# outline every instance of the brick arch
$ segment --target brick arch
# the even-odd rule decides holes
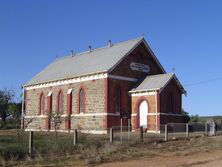
[[[74,100],[73,96],[74,92],[73,93],[73,89],[74,88],[68,88],[68,91],[71,89],[72,89],[71,91],[72,92],[68,94],[68,92],[67,93],[66,97],[67,101],[66,106],[67,108],[66,113],[67,115],[71,115],[73,113],[72,104],[73,106],[72,102],[73,104],[73,98]]]
[[[62,97],[62,103],[61,101],[62,107],[62,113],[61,114],[65,113],[64,112],[64,96],[63,91],[61,88],[58,92],[57,97],[57,111],[59,114],[59,97],[60,93]]]
[[[78,113],[80,113],[80,92],[82,89],[83,93],[83,113],[87,112],[86,111],[86,93],[85,86],[83,85],[81,85],[78,91],[77,104],[78,105],[77,108]]]
[[[43,90],[40,94],[39,98],[38,102],[39,100],[38,114],[39,115],[43,115],[45,111],[45,96]],[[43,114],[41,111],[42,106],[41,105],[41,98],[43,98]]]
[[[148,101],[147,98],[146,98],[143,96],[141,96],[136,102],[135,108],[134,108],[137,114],[136,122],[136,126],[139,127],[139,125],[140,119],[139,121],[140,117],[139,108],[141,103],[144,101],[146,101],[148,108],[147,115],[150,110],[150,106]],[[147,120],[148,122],[148,117]]]

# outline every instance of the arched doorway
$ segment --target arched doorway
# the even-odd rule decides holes
[[[143,126],[143,128],[147,128],[147,119],[148,109],[148,105],[146,101],[145,100],[141,102],[139,106],[139,126]]]

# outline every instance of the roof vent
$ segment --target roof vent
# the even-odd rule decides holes
[[[114,46],[113,45],[111,40],[108,40],[108,46],[110,47]]]
[[[92,52],[92,48],[90,44],[89,47],[89,52]]]

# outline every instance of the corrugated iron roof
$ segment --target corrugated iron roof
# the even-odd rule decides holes
[[[167,85],[172,78],[176,78],[175,79],[182,92],[186,94],[186,92],[176,77],[175,74],[169,73],[165,74],[161,74],[148,76],[144,79],[140,85],[130,91],[131,93],[133,92],[137,92],[153,90],[159,90],[165,87],[165,85]]]
[[[87,74],[97,72],[101,72],[110,70],[113,66],[114,66],[126,55],[139,44],[143,41],[143,38],[138,38],[115,44],[110,47],[108,46],[101,48],[96,49],[89,52],[89,51],[77,54],[73,56],[69,56],[60,58],[57,59],[30,80],[24,85],[31,85],[45,82],[57,80]]]
[[[165,85],[173,76],[173,74],[169,74],[169,73],[167,74],[161,74],[148,76],[144,79],[142,83],[134,89],[132,91],[148,90],[151,90],[160,89],[165,86]]]

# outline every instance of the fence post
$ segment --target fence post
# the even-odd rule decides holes
[[[124,118],[121,118],[121,123],[120,132],[121,130],[120,135],[120,140],[122,144],[123,135],[122,137],[123,133],[122,135],[123,129],[123,120],[122,119]]]
[[[143,126],[140,126],[140,139],[142,143],[143,141]]]
[[[33,136],[34,132],[32,131],[30,131],[29,134],[29,154],[32,154],[33,152]]]
[[[216,134],[215,123],[215,122],[213,122],[213,136],[217,135]]]
[[[165,124],[165,141],[169,140],[168,139],[168,126],[169,125]]]
[[[73,144],[74,146],[77,145],[77,142],[78,138],[77,140],[78,134],[77,129],[74,129],[73,138]]]
[[[207,137],[208,135],[208,123],[205,123],[205,133]]]
[[[110,143],[113,143],[113,130],[114,129],[110,128]]]
[[[130,139],[130,124],[131,122],[129,118],[128,119],[128,143]]]
[[[186,123],[186,137],[189,137],[189,125],[190,124]]]

